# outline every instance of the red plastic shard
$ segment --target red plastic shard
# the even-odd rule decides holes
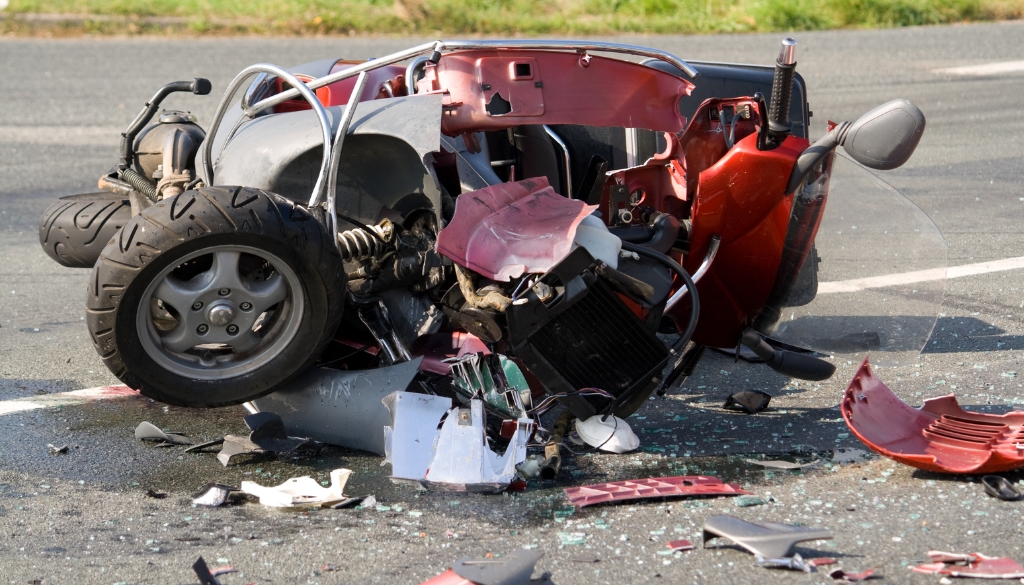
[[[452,222],[438,233],[437,248],[440,253],[459,264],[493,280],[506,282],[525,273],[545,273],[571,252],[577,225],[597,208],[578,200],[568,199],[555,193],[544,176],[511,183],[502,183],[459,196]]]
[[[420,585],[477,585],[472,582],[458,575],[450,569],[430,579],[421,583]]]
[[[839,561],[835,558],[825,557],[819,557],[821,558],[806,559],[807,564],[811,565],[815,567],[825,566],[835,564]]]
[[[964,554],[949,553],[938,551],[929,551],[929,557],[935,562],[911,567],[914,572],[955,577],[997,579],[1013,579],[1024,578],[1024,566],[1007,557],[989,557],[980,553]]]
[[[904,464],[929,471],[962,474],[986,474],[999,473],[1024,467],[1024,412],[1016,411],[999,416],[966,411],[961,408],[953,395],[926,400],[920,409],[914,409],[903,402],[874,374],[866,357],[845,393],[841,406],[843,417],[853,433],[875,452]]]
[[[724,484],[717,477],[707,476],[677,476],[623,481],[570,488],[564,490],[571,503],[578,507],[583,507],[613,501],[680,496],[724,496],[752,494],[740,488],[738,484]]]
[[[692,542],[688,540],[682,539],[683,540],[669,541],[666,546],[673,552],[686,551],[691,550],[695,548]]]

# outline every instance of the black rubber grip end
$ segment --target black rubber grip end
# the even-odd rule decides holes
[[[212,88],[212,84],[208,79],[202,78],[195,78],[192,84],[192,93],[199,95],[207,95],[211,92]]]

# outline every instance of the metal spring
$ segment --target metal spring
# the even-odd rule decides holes
[[[389,230],[379,225],[366,226],[380,237],[375,237],[362,228],[356,228],[339,233],[338,238],[341,254],[343,260],[361,260],[382,253],[385,249],[384,241],[388,240],[390,236]]]

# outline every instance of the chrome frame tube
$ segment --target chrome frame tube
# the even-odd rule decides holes
[[[702,263],[692,277],[693,282],[696,283],[706,274],[715,258],[721,242],[721,237],[717,235],[712,236],[708,251]],[[669,311],[689,293],[689,288],[684,286],[670,297],[666,304],[665,311]]]
[[[258,73],[268,73],[278,76],[293,86],[289,91],[297,95],[301,94],[310,104],[320,123],[323,134],[324,154],[318,179],[314,187],[311,199],[318,198],[323,186],[322,182],[329,169],[331,158],[331,125],[325,109],[315,95],[312,89],[290,73],[279,67],[268,64],[256,64],[248,67],[238,74],[228,87],[215,113],[201,148],[201,170],[204,183],[209,186],[213,184],[212,146],[218,129],[230,103],[230,98],[241,86],[249,76]],[[243,110],[243,117],[247,114]]]
[[[414,95],[416,91],[415,73],[418,68],[427,61],[430,59],[425,56],[420,56],[410,62],[406,68],[405,75],[405,80],[407,92],[408,95]]]
[[[336,199],[337,177],[343,146],[361,95],[368,81],[368,76],[367,72],[362,72],[357,79],[347,103],[335,134],[331,155],[326,191],[327,195],[327,217],[328,231],[334,235],[334,243],[340,255],[342,250],[337,235]],[[309,207],[315,206],[318,202],[318,194],[314,192],[314,197],[310,200]]]
[[[543,130],[547,133],[548,137],[553,141],[561,148],[563,155],[564,168],[566,179],[566,191],[565,196],[571,200],[573,194],[571,172],[572,171],[570,154],[566,143],[547,125],[542,125]]]

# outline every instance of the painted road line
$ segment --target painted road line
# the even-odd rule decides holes
[[[977,76],[1024,72],[1024,61],[1010,61],[1006,62],[1000,62],[958,67],[939,69],[933,70],[934,73],[942,73],[958,75],[968,75]]]
[[[874,288],[878,288],[953,278],[1024,268],[1024,256],[945,268],[933,269],[850,280],[819,283],[817,292],[821,294],[851,292]]]
[[[123,385],[90,388],[81,390],[16,399],[0,401],[0,415],[61,406],[69,406],[82,404],[99,400],[120,399],[139,395],[138,392]]]

